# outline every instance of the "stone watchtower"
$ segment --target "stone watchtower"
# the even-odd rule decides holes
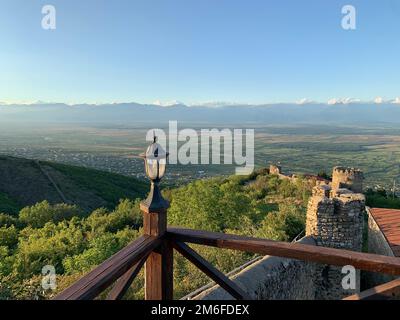
[[[280,175],[282,173],[282,169],[280,165],[270,165],[269,172],[270,170],[270,174]]]
[[[333,174],[333,181],[331,186],[326,185],[316,186],[313,191],[313,196],[311,197],[308,205],[306,227],[306,235],[311,236],[316,240],[318,246],[320,246],[357,251],[362,251],[363,217],[365,210],[365,198],[363,194],[359,193],[362,189],[362,171],[350,168],[335,167]],[[316,296],[317,299],[339,299],[359,291],[360,285],[359,272],[357,272],[356,286],[355,290],[344,289],[342,285],[342,280],[346,274],[342,274],[342,268],[333,266],[323,265],[318,265],[315,280],[317,289]]]
[[[332,190],[343,189],[348,189],[356,193],[363,193],[363,181],[364,177],[362,171],[358,169],[352,168],[338,167],[333,168],[332,183]]]

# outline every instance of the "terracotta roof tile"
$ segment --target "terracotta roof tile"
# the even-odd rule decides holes
[[[370,212],[372,216],[378,225],[388,242],[388,243],[396,257],[400,257],[400,210],[392,209],[375,208],[371,208]]]

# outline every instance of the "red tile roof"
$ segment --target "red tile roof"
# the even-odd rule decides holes
[[[393,252],[394,256],[400,257],[400,210],[390,209],[375,208],[371,208],[370,212],[382,232],[386,238]]]

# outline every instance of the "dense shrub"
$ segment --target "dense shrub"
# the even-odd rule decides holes
[[[13,225],[16,225],[18,220],[14,217],[10,215],[2,213],[0,213],[0,227],[5,227]]]
[[[34,228],[39,228],[44,226],[48,222],[59,222],[63,220],[67,220],[72,218],[72,217],[81,215],[81,210],[77,206],[73,205],[62,204],[50,205],[46,200],[31,207],[27,207],[21,210],[19,214],[19,220],[24,223]]]
[[[43,228],[37,229],[30,227],[23,229],[20,233],[20,237],[18,247],[16,250],[14,267],[17,273],[25,277],[40,274],[44,265],[53,265],[61,275],[64,271],[62,262],[65,257],[79,253],[86,247],[84,231],[79,220],[76,218],[70,221],[66,221],[56,224],[52,222],[48,222]]]
[[[9,247],[9,248],[13,247],[17,244],[18,240],[18,232],[14,225],[13,225],[9,227],[7,227],[5,226],[0,228],[0,246],[2,246]]]
[[[191,228],[203,229],[213,231],[222,231],[228,228],[234,228],[239,226],[240,216],[251,216],[255,213],[251,205],[251,200],[238,184],[235,184],[230,181],[223,181],[220,179],[213,179],[211,180],[203,180],[197,181],[179,189],[172,193],[172,199],[171,206],[168,212],[168,217],[170,225],[178,225]]]
[[[73,274],[79,272],[88,271],[95,266],[101,263],[118,251],[120,250],[133,240],[138,237],[138,232],[133,230],[126,229],[115,234],[110,233],[106,233],[98,237],[92,239],[88,245],[88,249],[77,255],[66,257],[63,261],[64,270],[66,274]]]

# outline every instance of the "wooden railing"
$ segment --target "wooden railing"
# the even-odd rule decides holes
[[[396,299],[396,300],[400,298],[400,278],[392,281],[364,291],[358,294],[353,295],[346,298],[343,300],[389,300]]]
[[[214,267],[190,247],[186,243],[243,251],[257,254],[268,255],[339,266],[351,265],[358,269],[400,276],[400,258],[391,257],[295,243],[290,243],[219,233],[178,228],[167,228],[167,209],[149,210],[149,206],[141,205],[144,216],[144,235],[139,238],[114,255],[53,299],[60,300],[84,300],[95,299],[105,290],[114,284],[106,299],[111,300],[117,300],[122,298],[143,266],[145,265],[145,299],[150,300],[171,300],[173,296],[173,251],[177,251],[191,262],[235,298],[241,300],[251,298],[239,286]],[[390,298],[396,294],[400,294],[400,279],[347,298],[349,300],[384,298]]]

